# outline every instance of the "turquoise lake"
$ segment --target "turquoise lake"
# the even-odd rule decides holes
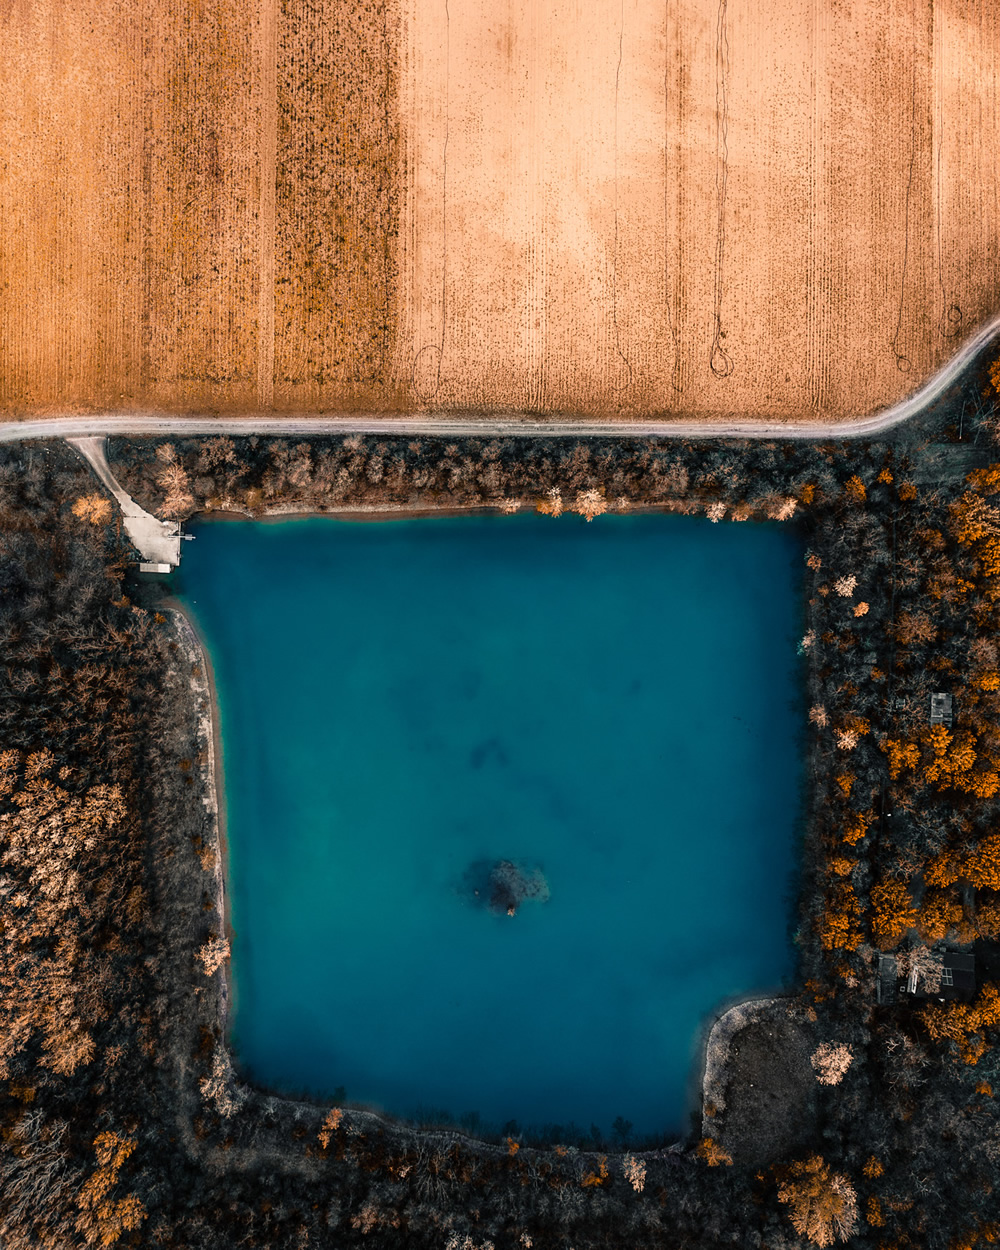
[[[246,1079],[280,1092],[330,1100],[334,1092],[401,1116],[448,1115],[471,1126],[596,1125],[606,1136],[619,1115],[641,1136],[685,1129],[703,1027],[732,996],[777,989],[795,972],[791,940],[802,796],[801,541],[789,526],[658,516],[581,518],[527,515],[357,523],[321,518],[275,522],[209,521],[194,525],[174,587],[199,628],[215,671],[223,749],[235,998],[231,1042]],[[524,898],[512,916],[490,902],[498,864],[546,885],[548,899]]]

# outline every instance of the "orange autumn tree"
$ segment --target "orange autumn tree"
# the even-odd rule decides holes
[[[778,1187],[778,1201],[790,1207],[789,1217],[796,1231],[820,1247],[830,1246],[835,1240],[846,1241],[853,1233],[858,1215],[856,1190],[846,1175],[832,1171],[820,1155],[796,1162],[786,1169]]]
[[[909,889],[899,881],[889,880],[874,887],[871,892],[873,914],[872,929],[876,943],[883,950],[890,949],[898,944],[908,929],[917,924],[918,915],[913,906]]]
[[[834,780],[841,794],[845,798],[849,798],[856,778],[851,772],[844,772],[835,776]]]
[[[921,645],[934,641],[939,631],[926,612],[914,610],[900,612],[892,631],[901,646],[909,646],[913,644]]]
[[[925,732],[923,739],[932,752],[932,758],[924,767],[924,778],[928,784],[936,784],[939,790],[954,788],[984,798],[992,798],[1000,789],[1000,777],[989,758],[980,759],[977,754],[977,738],[968,728],[954,733],[943,725],[934,725]]]
[[[93,1140],[99,1166],[82,1186],[77,1199],[80,1212],[75,1224],[86,1244],[107,1247],[115,1245],[124,1233],[135,1231],[146,1217],[146,1211],[141,1201],[133,1194],[118,1198],[112,1194],[118,1183],[121,1167],[135,1149],[136,1142],[111,1132],[103,1132]]]
[[[105,497],[97,493],[92,493],[78,498],[74,503],[71,510],[78,519],[88,521],[95,525],[106,524],[112,518],[112,507],[110,501]]]
[[[881,745],[881,749],[889,756],[889,770],[891,779],[897,780],[904,769],[911,770],[918,768],[920,760],[920,749],[917,744],[890,739],[886,739]]]
[[[959,1234],[948,1243],[948,1250],[985,1250],[1000,1243],[1000,1223],[992,1221],[987,1221]]]
[[[828,885],[825,891],[824,908],[817,922],[817,933],[821,944],[825,950],[841,949],[854,951],[863,943],[863,936],[860,928],[861,906],[853,887],[847,880],[839,880]]]
[[[696,1155],[710,1167],[725,1166],[732,1166],[733,1160],[730,1154],[711,1137],[704,1137],[695,1149]]]
[[[329,1112],[324,1121],[318,1136],[321,1146],[324,1150],[328,1148],[330,1141],[340,1125],[343,1118],[342,1108],[334,1107]]]
[[[955,732],[940,724],[926,728],[916,743],[887,738],[879,745],[888,758],[890,778],[897,780],[904,771],[912,771],[928,785],[934,786],[940,791],[955,789],[987,800],[1000,792],[1000,773],[997,760],[990,754],[981,751],[977,735],[967,728]]]
[[[925,865],[923,875],[925,884],[930,887],[945,888],[953,885],[959,881],[962,876],[962,867],[956,855],[950,851],[946,850],[941,852]]]
[[[967,937],[965,915],[961,900],[955,889],[944,889],[929,887],[925,892],[918,910],[917,926],[923,940],[929,944],[943,940],[949,932],[960,931],[963,939]]]
[[[549,515],[555,518],[563,514],[564,506],[561,491],[554,486],[546,492],[538,501],[536,505],[536,511],[544,515]]]
[[[598,488],[591,488],[578,492],[572,505],[571,510],[585,517],[586,521],[590,522],[597,516],[607,512],[607,504],[602,490]]]
[[[1000,890],[1000,834],[989,834],[974,847],[964,853],[946,850],[940,853],[925,866],[924,879],[927,886],[943,889],[954,885],[962,879],[968,880],[977,890]]]
[[[976,932],[982,937],[989,940],[1000,940],[1000,902],[995,898],[977,899],[974,921]]]
[[[992,577],[1000,575],[1000,509],[984,497],[1000,492],[1000,465],[992,465],[987,468],[973,471],[967,475],[966,482],[969,488],[949,509],[950,528],[957,541],[971,550],[985,576]]]
[[[852,846],[857,844],[866,834],[870,824],[874,819],[874,813],[870,811],[865,813],[853,812],[847,813],[844,818],[842,838],[844,842]]]
[[[589,1171],[582,1177],[581,1184],[584,1187],[599,1187],[609,1182],[609,1173],[606,1155],[600,1155],[598,1158],[596,1171]]]
[[[1000,533],[1000,511],[989,512],[990,505],[985,505],[986,511],[980,505],[985,504],[985,497],[996,494],[1000,489],[1000,464],[994,464],[982,469],[973,470],[965,478],[967,489],[960,499],[951,504],[949,509],[952,532],[958,541],[964,545],[968,545],[991,533]]]
[[[111,984],[111,955],[97,952],[90,931],[99,918],[99,899],[112,896],[116,888],[109,876],[88,888],[93,857],[126,819],[124,798],[118,786],[97,785],[82,795],[73,795],[46,776],[55,763],[50,751],[35,752],[23,761],[24,780],[19,783],[20,752],[0,752],[0,785],[14,809],[0,815],[0,865],[19,883],[6,904],[0,934],[0,1079],[10,1079],[17,1057],[37,1040],[41,1065],[66,1076],[92,1061],[95,1049],[91,1028],[108,1016],[103,989]]]
[[[975,848],[966,855],[962,866],[963,874],[976,889],[1000,889],[1000,834],[990,834],[979,842]]]
[[[951,1041],[956,1044],[961,1058],[967,1064],[976,1064],[986,1050],[989,1043],[988,1034],[1000,1028],[1000,988],[994,983],[988,982],[983,984],[974,1003],[926,1004],[921,1011],[921,1019],[932,1039],[939,1042]]]

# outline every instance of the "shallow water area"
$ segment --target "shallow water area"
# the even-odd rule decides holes
[[[606,1137],[620,1115],[641,1135],[681,1129],[702,1025],[728,997],[777,989],[793,968],[789,931],[800,802],[802,697],[795,643],[801,628],[801,542],[788,525],[722,525],[671,516],[548,518],[529,516],[346,522],[326,518],[194,524],[175,585],[202,634],[215,672],[223,750],[235,999],[231,1041],[246,1076],[267,1087],[329,1099],[340,1085],[351,1099],[404,1115],[446,1112],[469,1125],[596,1125]]]

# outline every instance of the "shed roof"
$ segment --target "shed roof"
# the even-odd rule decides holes
[[[953,696],[945,692],[935,692],[930,695],[930,724],[944,724],[950,728],[953,717]]]
[[[943,961],[943,970],[951,973],[951,986],[955,997],[973,996],[976,988],[975,969],[975,957],[970,953],[965,953],[949,951],[945,953]]]

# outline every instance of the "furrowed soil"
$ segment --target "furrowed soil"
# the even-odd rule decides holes
[[[0,170],[0,409],[8,415],[91,410],[270,412],[453,410],[778,419],[845,419],[903,398],[1000,305],[997,66],[1000,62],[1000,7],[974,0],[510,0],[486,7],[471,0],[145,0],[112,0],[102,5],[0,0],[0,122],[6,140]]]
[[[309,0],[217,0],[119,0],[100,5],[0,3],[0,123],[6,140],[0,180],[0,407],[10,415],[60,410],[124,409],[241,411],[383,406],[396,402],[392,360],[397,304],[398,192],[401,170],[394,63],[400,40],[392,3]]]

